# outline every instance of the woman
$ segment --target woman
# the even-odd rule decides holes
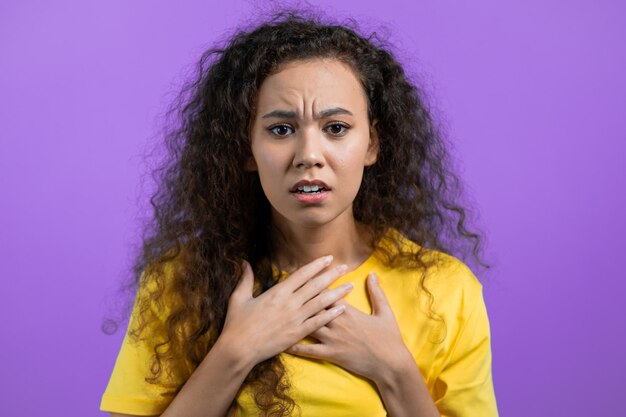
[[[224,49],[209,50],[201,59],[199,77],[183,93],[180,128],[168,136],[171,161],[163,170],[161,187],[152,200],[156,219],[136,266],[138,291],[129,327],[100,408],[115,415],[210,416],[296,415],[311,416],[497,416],[492,380],[489,326],[480,283],[462,261],[448,254],[442,238],[451,231],[474,242],[475,257],[479,247],[479,236],[465,230],[465,210],[452,202],[456,178],[448,169],[446,151],[419,94],[389,51],[344,25],[330,25],[286,11],[251,30],[238,32]],[[460,215],[455,228],[450,213]]]

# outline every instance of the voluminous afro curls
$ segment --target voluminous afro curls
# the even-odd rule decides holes
[[[270,205],[262,190],[257,173],[244,170],[244,164],[251,156],[249,129],[254,116],[257,94],[264,79],[288,62],[318,58],[336,59],[348,65],[360,81],[367,98],[369,122],[378,119],[379,150],[377,163],[365,169],[361,186],[353,205],[354,218],[371,230],[371,247],[381,247],[382,240],[389,239],[400,250],[400,238],[386,233],[392,228],[417,243],[420,249],[417,253],[388,250],[385,262],[389,265],[424,270],[419,288],[433,300],[424,283],[425,272],[429,267],[425,253],[435,250],[451,254],[464,241],[471,241],[473,256],[479,260],[480,235],[466,230],[466,210],[455,203],[461,194],[461,183],[451,171],[445,143],[427,108],[424,94],[409,80],[402,67],[377,35],[361,36],[354,22],[332,23],[304,12],[286,9],[248,30],[240,30],[230,37],[224,46],[210,49],[200,58],[196,77],[186,85],[170,113],[176,116],[177,122],[165,135],[168,158],[153,172],[159,186],[150,200],[154,210],[154,218],[145,228],[142,248],[135,261],[133,284],[138,291],[129,333],[136,340],[143,338],[154,344],[153,365],[146,381],[167,387],[165,395],[175,395],[214,344],[223,329],[229,297],[243,272],[242,261],[248,259],[254,270],[256,296],[275,285],[276,279],[272,270],[276,256],[275,243],[271,239]],[[289,415],[297,404],[288,395],[289,382],[279,355],[256,365],[245,381],[254,391],[255,402],[264,415]]]

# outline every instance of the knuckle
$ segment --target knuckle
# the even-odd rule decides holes
[[[349,289],[351,288],[342,286],[337,288],[336,288],[333,295],[335,299],[338,299],[342,297],[351,290]]]
[[[331,275],[325,275],[324,277],[320,277],[320,279],[318,283],[318,287],[319,287],[318,291],[326,292],[330,292],[334,290],[330,288],[328,288],[331,283],[335,281],[336,277],[335,277]]]
[[[310,334],[317,329],[317,327],[315,323],[315,318],[310,318],[310,319],[306,321],[302,327],[302,333],[303,337],[304,337]]]
[[[317,277],[313,279],[307,284],[316,294],[321,292],[326,286],[326,285],[323,280],[323,277]]]
[[[304,275],[309,277],[313,276],[325,266],[323,265],[325,264],[314,261],[304,266],[301,270]]]
[[[317,315],[309,321],[309,326],[308,333],[310,333],[317,330],[321,327],[327,322],[327,318],[325,314],[323,313]]]
[[[334,319],[336,314],[334,310],[333,312],[333,309],[327,309],[329,310],[325,310],[322,315],[323,325],[327,324],[328,323]]]
[[[338,279],[341,275],[341,273],[336,269],[335,269],[324,275],[323,280],[323,285],[326,287],[333,282]]]
[[[316,309],[316,312],[323,312],[323,311],[327,306],[333,302],[333,298],[331,293],[327,293],[320,295],[317,299],[314,305]]]
[[[328,304],[331,304],[339,300],[344,296],[345,292],[344,290],[339,289],[337,290],[332,292],[328,294]]]
[[[346,291],[342,288],[338,288],[331,291],[330,291],[324,295],[325,299],[325,305],[327,305],[333,303],[338,300],[341,299],[345,292]]]

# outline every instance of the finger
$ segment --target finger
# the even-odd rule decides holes
[[[328,306],[327,309],[329,309],[337,307],[342,306],[345,308],[344,312],[348,312],[348,310],[356,311],[360,312],[361,311],[357,309],[348,302],[343,299],[341,299]],[[331,322],[327,324],[328,327],[332,326],[332,322]]]
[[[251,298],[253,294],[254,277],[251,265],[245,260],[243,260],[243,264],[244,268],[242,275],[239,280],[233,292],[233,296],[237,298],[242,297],[246,299]]]
[[[325,326],[320,327],[320,328],[308,335],[315,338],[321,342],[325,342],[329,340],[330,332],[330,328],[326,326]],[[332,322],[328,324],[332,324]]]
[[[331,305],[331,307],[333,307],[341,305],[349,305],[349,303],[342,299],[340,299]]]
[[[301,330],[301,338],[303,338],[329,323],[345,311],[345,305],[341,305],[327,310],[323,310],[316,315],[306,320],[302,323]]]
[[[347,264],[342,264],[330,270],[311,279],[295,292],[294,296],[303,304],[317,296],[322,292],[327,289],[330,284],[342,276],[347,270]]]
[[[338,287],[321,293],[304,304],[302,308],[305,317],[310,317],[333,304],[341,299],[354,289],[354,285],[351,283],[347,283]]]
[[[309,344],[296,344],[287,349],[286,352],[299,356],[317,359],[330,359],[330,354],[328,346],[320,343],[320,344],[311,343]]]
[[[386,314],[390,312],[390,308],[388,300],[382,288],[378,282],[377,278],[373,271],[369,273],[368,279],[367,286],[371,304],[372,304],[372,315],[378,315],[378,316]]]
[[[282,283],[283,288],[292,293],[306,283],[309,279],[313,277],[326,267],[332,262],[332,255],[321,257],[308,264],[305,265],[292,274],[287,277]]]

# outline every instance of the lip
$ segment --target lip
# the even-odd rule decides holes
[[[309,186],[313,185],[317,185],[324,188],[326,191],[330,191],[331,189],[327,184],[322,181],[317,179],[312,179],[314,180],[302,180],[293,185],[291,189],[289,191],[293,193],[297,191],[298,187],[307,185]]]
[[[303,194],[295,192],[291,194],[295,198],[302,204],[306,205],[311,204],[315,204],[320,203],[326,199],[330,192],[328,191],[318,192],[320,193],[308,194]]]

